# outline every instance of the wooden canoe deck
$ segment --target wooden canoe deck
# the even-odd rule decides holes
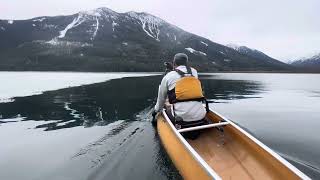
[[[254,151],[243,142],[234,135],[228,131],[225,131],[223,138],[220,131],[215,128],[211,128],[203,131],[201,135],[195,140],[187,140],[190,144],[215,172],[217,172],[222,179],[281,179],[285,178],[282,173],[277,173],[277,168],[273,165],[268,163],[268,160],[262,159],[258,152]]]

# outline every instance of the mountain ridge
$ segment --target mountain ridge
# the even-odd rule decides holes
[[[161,71],[163,62],[170,61],[175,53],[180,52],[187,53],[190,57],[192,65],[196,67],[201,71],[239,71],[256,70],[277,71],[290,70],[290,66],[278,61],[274,59],[271,60],[265,57],[259,57],[244,53],[214,42],[206,38],[188,32],[156,16],[143,12],[137,12],[131,11],[123,13],[118,13],[108,8],[97,8],[97,9],[86,11],[81,11],[75,14],[59,16],[42,16],[33,18],[26,20],[0,20],[0,38],[4,40],[0,44],[0,70],[56,70],[79,71]]]
[[[310,71],[316,72],[320,72],[320,52],[309,57],[305,57],[295,60],[294,60],[289,63],[293,66]]]

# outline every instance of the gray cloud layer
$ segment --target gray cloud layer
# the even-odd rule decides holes
[[[274,57],[284,61],[290,59],[307,56],[320,51],[320,13],[319,9],[320,5],[320,1],[316,0],[306,0],[302,1],[294,0],[266,0],[262,1],[256,0],[199,0],[195,1],[187,0],[117,0],[48,0],[44,1],[38,0],[30,0],[26,1],[16,0],[0,0],[0,19],[25,19],[37,16],[49,15],[72,14],[82,10],[86,10],[104,6],[119,12],[124,12],[132,10],[137,11],[144,11],[158,16],[188,31],[208,38],[216,42],[224,44],[232,43],[246,46],[258,49]]]

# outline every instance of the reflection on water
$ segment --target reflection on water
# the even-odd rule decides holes
[[[320,97],[320,91],[311,91],[311,97]]]
[[[139,112],[152,104],[155,98],[159,80],[161,80],[157,77],[147,77],[143,78],[126,78],[119,80],[112,80],[105,83],[101,83],[80,87],[71,88],[48,92],[41,95],[37,95],[28,97],[15,98],[15,102],[0,104],[0,113],[4,119],[20,116],[27,120],[41,120],[50,121],[50,123],[40,125],[38,128],[45,128],[45,130],[53,130],[78,126],[90,127],[94,125],[106,125],[113,121],[122,120],[130,121],[135,120],[135,114]]]
[[[29,123],[25,136],[32,134],[51,137],[53,132],[56,136],[60,134],[62,139],[76,132],[80,135],[74,138],[69,138],[72,143],[68,143],[61,139],[57,139],[60,143],[58,148],[68,147],[80,144],[81,140],[87,138],[87,133],[97,133],[94,139],[88,139],[86,144],[78,145],[76,149],[72,149],[66,157],[62,157],[63,161],[57,168],[53,162],[52,169],[50,163],[55,161],[55,158],[59,157],[59,153],[51,154],[52,158],[47,157],[46,164],[42,164],[39,159],[38,154],[46,154],[48,150],[42,150],[40,146],[48,146],[52,142],[47,140],[36,142],[32,138],[22,140],[28,143],[35,143],[37,148],[25,146],[25,152],[35,151],[35,155],[27,154],[32,160],[36,167],[46,166],[50,169],[37,170],[40,179],[59,179],[68,177],[70,179],[161,179],[182,179],[163,149],[156,133],[149,123],[151,111],[156,99],[158,86],[161,80],[161,75],[151,77],[132,77],[111,80],[107,82],[46,92],[40,95],[15,98],[14,102],[0,103],[0,131],[12,125],[17,128],[20,124]],[[244,111],[240,107],[248,106],[258,111],[257,100],[266,99],[272,90],[265,82],[255,79],[224,79],[215,75],[203,75],[201,78],[206,97],[215,102],[214,107],[221,111],[226,110],[225,115]],[[239,121],[243,125],[251,130],[255,127],[273,124],[263,120],[262,115],[251,112],[253,121]],[[0,179],[2,174],[7,174],[6,178],[15,179],[21,179],[12,177],[12,173],[1,173],[3,171],[15,171],[21,159],[10,161],[10,167],[5,163],[0,164]],[[24,179],[34,179],[35,172],[27,170],[23,175]],[[268,131],[267,137],[271,137],[272,141],[264,140],[271,145],[278,143]],[[269,114],[274,115],[272,119],[276,119],[279,115],[276,108]],[[314,90],[312,96],[319,97],[320,91]],[[4,151],[15,158],[14,152]],[[242,116],[236,116],[238,120],[242,120]],[[93,129],[93,131],[83,132],[83,129],[88,130]],[[243,102],[243,104],[237,104],[233,102]],[[266,132],[263,128],[258,132]],[[94,129],[103,127],[107,129]],[[243,117],[248,118],[248,113]],[[277,94],[271,95],[277,98]],[[288,152],[284,156],[289,157]],[[315,178],[318,174],[312,174]],[[24,165],[19,168],[26,168]],[[250,122],[250,126],[245,123]],[[256,121],[259,117],[260,122]],[[277,124],[280,128],[281,123]],[[289,147],[283,145],[281,147]]]
[[[158,86],[162,76],[149,77],[139,78],[133,77],[117,79],[102,83],[47,92],[41,95],[15,98],[15,101],[10,103],[0,103],[0,112],[2,119],[7,119],[17,117],[23,117],[25,121],[32,120],[51,121],[40,125],[35,128],[43,128],[47,131],[80,126],[90,127],[95,125],[102,126],[118,120],[124,120],[128,121],[137,120],[137,113],[148,107],[152,107],[156,99]],[[261,84],[237,80],[212,80],[204,75],[202,82],[204,90],[208,99],[220,100],[224,100],[248,98],[259,98],[253,95],[261,93],[263,89]]]
[[[151,111],[156,99],[158,86],[161,80],[161,76],[139,78],[133,77],[112,80],[107,82],[46,92],[40,95],[15,98],[13,102],[0,104],[0,129],[2,123],[18,123],[33,121],[39,121],[40,123],[31,123],[31,128],[47,132],[57,132],[66,139],[58,139],[61,145],[69,148],[71,152],[68,162],[64,160],[58,169],[53,169],[55,160],[67,153],[51,154],[51,158],[47,158],[46,169],[37,169],[39,176],[48,179],[58,179],[68,177],[72,179],[116,179],[128,178],[133,179],[144,179],[148,177],[155,179],[182,179],[176,170],[160,144],[159,138],[149,123]],[[262,89],[261,85],[256,83],[243,81],[215,80],[203,77],[203,85],[207,98],[218,100],[225,100],[255,95],[259,94]],[[105,133],[100,133],[100,137],[79,148],[73,151],[76,141],[67,144],[69,132],[75,134],[71,130],[81,126],[86,127],[107,127]],[[13,163],[23,160],[17,160],[16,154],[11,154],[13,159],[11,165],[3,164],[5,171],[3,178],[18,179],[34,179],[32,171],[26,168],[25,173],[21,172],[21,176],[13,176],[10,172],[16,169],[25,170],[20,165]],[[26,153],[33,160],[27,160],[36,163],[35,167],[45,167],[38,159],[41,159],[41,154],[47,154],[46,150],[41,150],[42,143],[36,138],[25,137],[18,142],[25,141],[35,142],[38,153],[32,157],[32,153],[27,153],[29,148],[36,149],[31,147],[25,147]],[[78,135],[77,139],[84,139],[88,135]],[[44,145],[49,149],[55,146],[51,145]],[[10,165],[16,168],[9,169]]]
[[[216,103],[221,102],[218,100],[234,100],[239,99],[256,98],[260,98],[259,94],[267,90],[265,90],[262,83],[253,81],[235,80],[233,80],[215,79],[215,75],[202,75],[201,78],[202,85],[205,93],[206,98],[210,99],[215,100]]]

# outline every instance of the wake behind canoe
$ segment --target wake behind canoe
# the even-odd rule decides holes
[[[310,179],[304,174],[292,165],[269,148],[235,124],[215,112],[212,111],[207,114],[207,118],[214,124],[205,125],[200,127],[195,127],[187,129],[177,130],[163,111],[158,117],[157,129],[163,145],[170,157],[182,176],[186,179],[273,179]],[[195,129],[201,129],[202,132],[198,138],[194,140],[186,139],[179,133],[185,131],[192,131]],[[223,127],[223,133],[215,126]]]

